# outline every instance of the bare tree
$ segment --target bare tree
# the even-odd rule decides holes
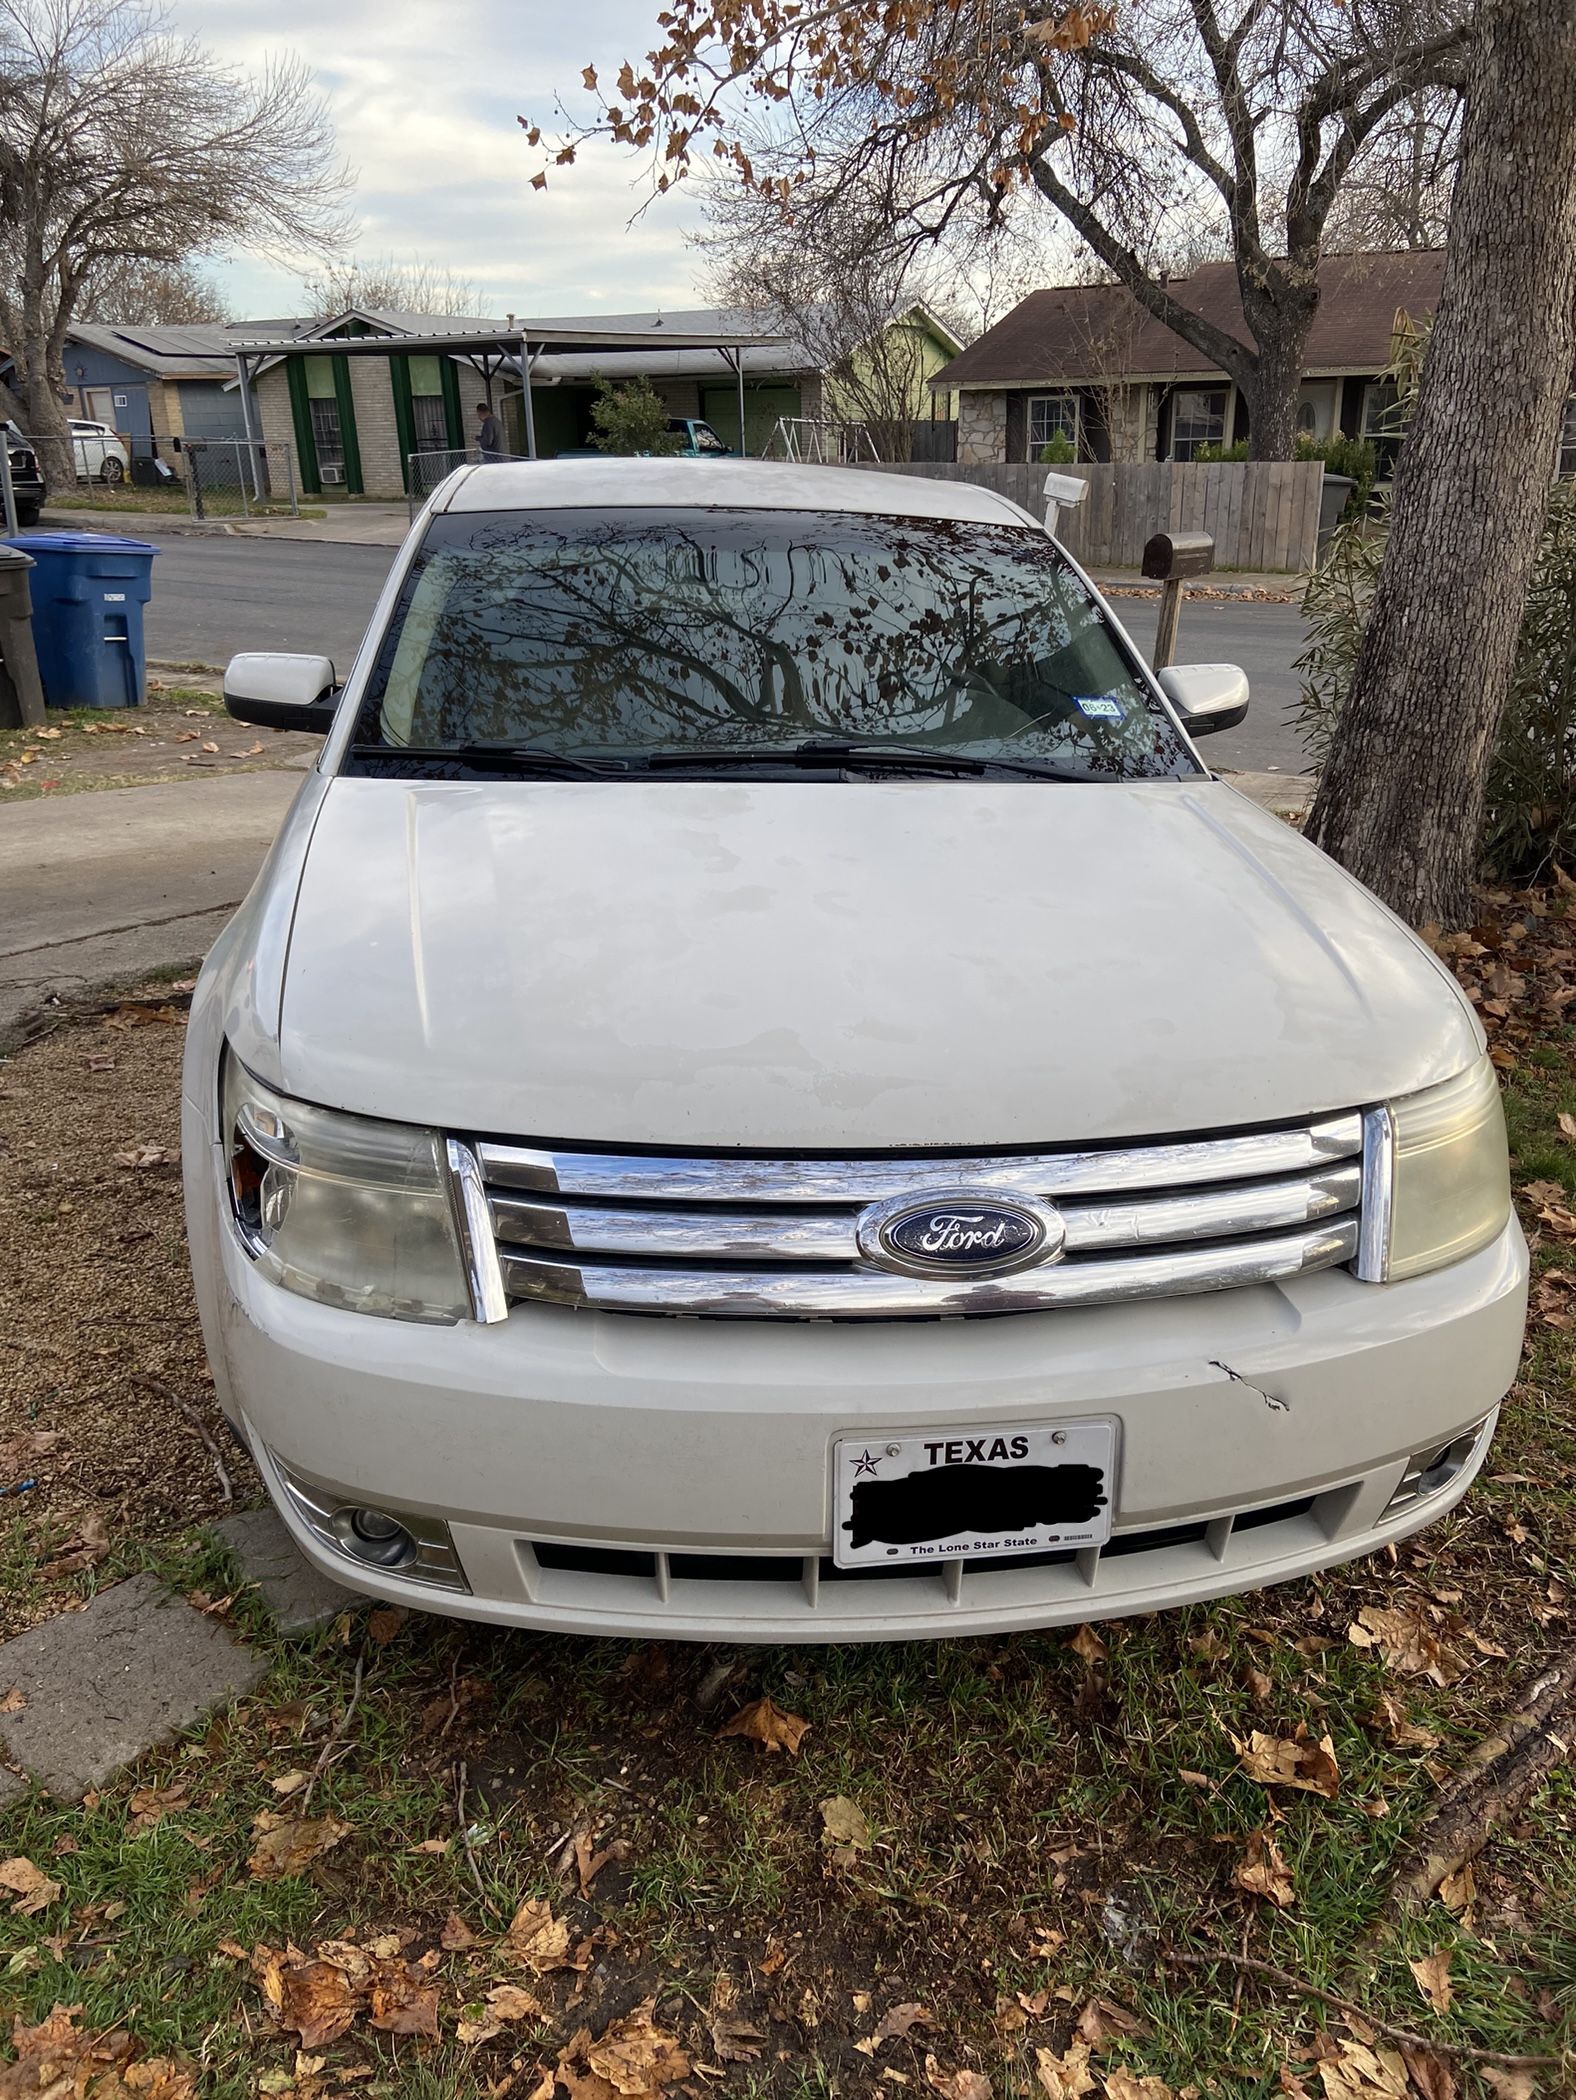
[[[310,312],[317,318],[329,319],[353,309],[416,313],[448,317],[478,317],[480,295],[473,281],[457,276],[450,267],[420,258],[399,259],[385,256],[353,259],[324,267],[302,279],[302,287]]]
[[[911,251],[868,241],[864,215],[819,222],[813,242],[783,219],[772,199],[731,185],[714,187],[707,199],[707,226],[700,243],[709,261],[705,290],[718,304],[744,311],[762,328],[792,338],[821,377],[824,412],[834,421],[865,426],[881,460],[906,463],[912,456],[914,422],[928,417],[932,405],[927,382],[936,362],[922,311],[935,298],[938,321],[965,340],[972,331],[958,309],[963,280],[952,279],[945,300],[937,287],[939,272],[921,267]]]
[[[1417,91],[1383,124],[1337,199],[1327,226],[1327,245],[1346,252],[1444,247],[1448,235],[1451,195],[1459,160],[1461,97],[1453,88]]]
[[[199,43],[177,36],[150,0],[0,0],[0,330],[15,367],[0,406],[36,433],[65,442],[63,337],[95,275],[122,263],[175,264],[237,244],[294,251],[336,244],[343,237],[346,176],[335,158],[330,125],[302,64],[278,59],[249,77],[222,68]]]
[[[82,291],[78,305],[84,317],[98,323],[121,324],[182,325],[229,322],[233,308],[212,278],[189,262],[165,263],[119,258],[93,271]]]
[[[1555,460],[1556,436],[1576,357],[1576,48],[1567,0],[1499,0],[1488,12],[1484,48],[1471,80],[1443,287],[1397,476],[1388,541],[1362,646],[1309,824],[1309,834],[1413,923],[1468,924],[1489,761],[1503,708]]]
[[[1415,93],[1461,80],[1476,0],[1056,0],[1043,15],[1031,0],[729,0],[671,0],[659,19],[665,40],[638,67],[625,64],[597,122],[559,147],[558,161],[572,160],[581,137],[601,134],[650,154],[654,189],[665,190],[701,161],[730,163],[744,185],[772,194],[803,228],[856,193],[877,207],[897,240],[937,240],[968,220],[1000,221],[1032,196],[1051,206],[1140,305],[1238,383],[1249,403],[1255,457],[1290,457],[1304,349],[1318,303],[1318,263],[1334,202],[1382,127]],[[1181,232],[1199,219],[1223,221],[1236,269],[1248,341],[1196,313],[1163,281],[1162,264]],[[771,149],[752,152],[748,131],[761,107],[778,112]]]

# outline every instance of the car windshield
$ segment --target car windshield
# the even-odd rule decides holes
[[[348,765],[420,772],[449,755],[597,761],[610,770],[795,764],[830,755],[842,766],[921,765],[931,754],[952,758],[954,771],[1018,768],[1026,775],[1085,780],[1195,776],[1199,767],[1093,596],[1044,533],[1029,526],[778,510],[576,510],[445,515],[433,519],[380,645]]]

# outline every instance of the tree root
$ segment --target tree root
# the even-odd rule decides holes
[[[1380,1923],[1418,1908],[1482,1851],[1496,1826],[1522,1808],[1543,1779],[1570,1756],[1576,1744],[1576,1649],[1576,1645],[1561,1652],[1527,1689],[1520,1702],[1495,1731],[1479,1743],[1424,1822],[1395,1874]]]

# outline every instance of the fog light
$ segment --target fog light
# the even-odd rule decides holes
[[[416,1557],[416,1541],[408,1529],[398,1519],[380,1510],[364,1507],[337,1510],[332,1523],[342,1543],[351,1554],[368,1565],[397,1569]]]
[[[1402,1478],[1385,1511],[1387,1516],[1413,1503],[1435,1495],[1451,1484],[1474,1458],[1489,1426],[1483,1422],[1446,1444],[1412,1457]]]

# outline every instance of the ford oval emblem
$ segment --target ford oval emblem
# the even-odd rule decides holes
[[[983,1280],[1061,1258],[1065,1241],[1065,1223],[1052,1205],[1032,1198],[1008,1197],[981,1190],[943,1190],[917,1198],[904,1196],[871,1207],[859,1218],[858,1237],[861,1253],[884,1268],[917,1276]]]

